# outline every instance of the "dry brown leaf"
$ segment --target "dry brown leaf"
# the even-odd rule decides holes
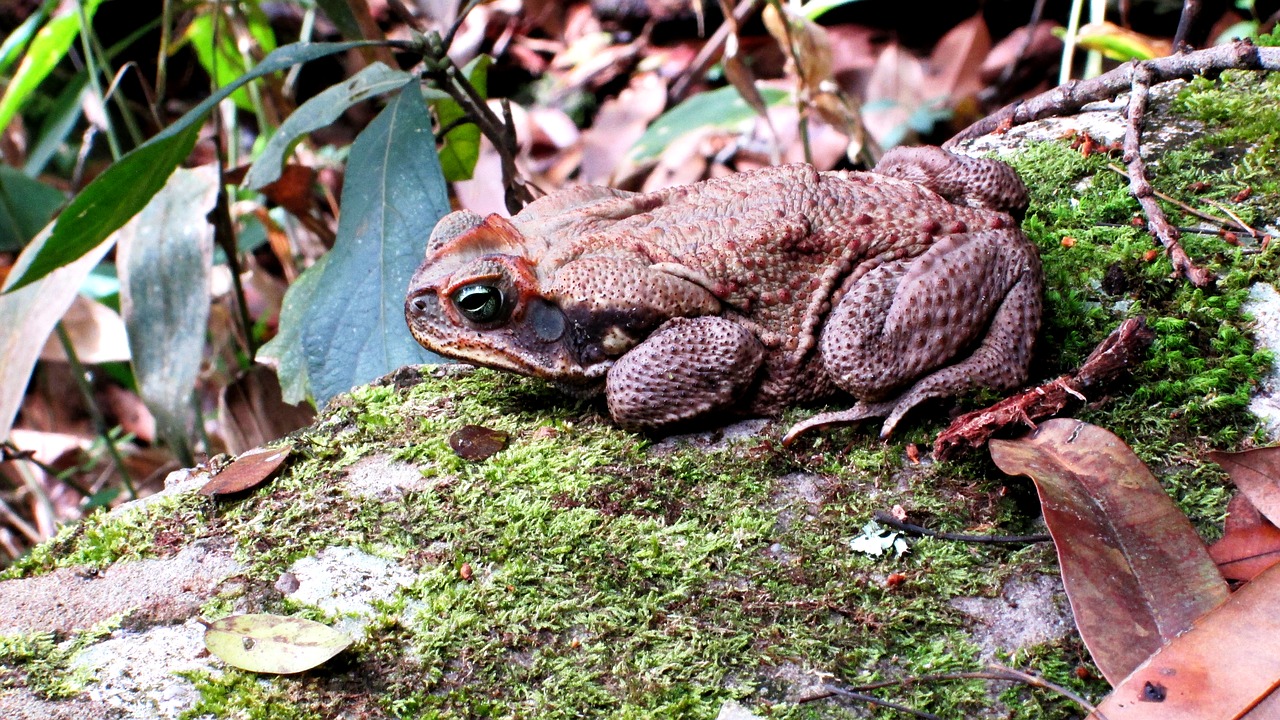
[[[925,100],[923,95],[926,77],[922,62],[894,42],[887,46],[879,56],[868,80],[862,109],[864,126],[881,147],[891,147],[907,139],[901,136],[912,114]]]
[[[1223,537],[1207,549],[1223,576],[1229,579],[1247,581],[1280,560],[1280,529],[1262,516],[1245,495],[1241,494],[1233,498],[1228,505]]]
[[[291,444],[276,448],[260,447],[245,453],[225,467],[199,489],[199,494],[210,496],[228,495],[245,491],[258,486],[273,474],[289,456],[292,451]]]
[[[1229,590],[1192,525],[1163,490],[1157,480],[1124,442],[1107,430],[1071,419],[1054,419],[1041,424],[1035,432],[1019,440],[991,440],[990,453],[997,466],[1006,473],[1030,475],[1039,491],[1044,517],[1056,547],[1065,586],[1079,631],[1096,664],[1110,682],[1117,683],[1167,641],[1187,630],[1196,619],[1226,599]]]
[[[315,411],[309,404],[292,405],[284,402],[275,369],[256,363],[252,368],[220,392],[218,409],[220,430],[228,452],[239,453],[279,438],[314,421]]]
[[[1280,568],[1271,568],[1233,594],[1221,606],[1196,621],[1188,631],[1172,639],[1125,678],[1099,706],[1089,720],[1237,720],[1271,720],[1278,702],[1271,695],[1280,682]]]
[[[930,62],[932,76],[926,86],[926,95],[946,97],[953,106],[961,100],[975,96],[985,85],[981,77],[981,68],[984,60],[991,50],[991,37],[983,17],[980,13],[955,26],[940,39],[931,53]]]
[[[279,178],[259,190],[272,202],[283,207],[294,216],[303,217],[311,214],[311,209],[315,204],[313,191],[316,179],[316,172],[312,168],[294,163],[288,163],[284,167]]]
[[[99,302],[77,295],[61,321],[71,341],[72,346],[81,363],[90,364],[129,361],[130,355],[124,321],[118,313]],[[40,354],[40,360],[66,362],[67,358],[56,332],[49,336]]]
[[[1232,453],[1213,451],[1208,454],[1208,458],[1222,467],[1228,474],[1241,493],[1248,497],[1253,506],[1274,525],[1280,525],[1280,445]]]
[[[1060,26],[1055,21],[1043,20],[1031,30],[1032,36],[1024,51],[1023,47],[1028,30],[1026,26],[1019,27],[992,48],[981,66],[981,77],[984,84],[995,82],[1004,72],[1006,67],[1017,60],[1020,66],[1038,66],[1051,59],[1056,59],[1061,56],[1063,41],[1053,34],[1053,29]]]
[[[486,459],[506,448],[510,437],[508,433],[478,425],[468,424],[451,434],[449,438],[449,444],[456,454],[463,459],[476,461]]]
[[[582,132],[583,152],[581,163],[581,179],[585,185],[605,184],[612,178],[627,174],[630,169],[618,167],[631,146],[641,137],[649,124],[661,114],[667,99],[666,84],[656,72],[642,72],[633,76],[628,86],[618,96],[605,101],[592,127]]]

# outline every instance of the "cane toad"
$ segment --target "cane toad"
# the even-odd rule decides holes
[[[663,430],[694,419],[718,419],[729,413],[776,414],[782,407],[845,391],[859,401],[850,410],[817,416],[793,428],[787,439],[811,427],[885,416],[881,436],[887,436],[907,411],[925,399],[952,396],[978,387],[1008,388],[1024,382],[1041,315],[1042,276],[1037,250],[1016,225],[1027,203],[1025,187],[1012,169],[998,161],[957,156],[934,147],[890,151],[874,172],[820,172],[805,164],[774,167],[645,194],[595,187],[568,189],[537,200],[510,219],[458,210],[441,219],[427,243],[425,260],[412,279],[405,305],[408,324],[419,343],[443,356],[547,379],[575,393],[605,392],[610,416],[623,427]]]

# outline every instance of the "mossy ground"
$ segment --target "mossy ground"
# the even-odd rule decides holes
[[[383,605],[363,641],[319,671],[262,682],[241,672],[192,675],[204,698],[191,715],[325,718],[347,698],[366,698],[359,712],[408,718],[515,717],[712,718],[727,698],[741,699],[767,718],[897,717],[892,711],[826,702],[786,705],[776,678],[792,666],[824,672],[841,684],[980,669],[978,655],[950,598],[996,592],[1010,575],[1057,571],[1050,547],[984,547],[921,539],[904,557],[859,555],[848,545],[874,511],[903,505],[914,519],[942,530],[1008,533],[1034,532],[1038,510],[1030,483],[1003,476],[982,456],[939,465],[908,460],[907,444],[927,445],[946,421],[937,412],[914,415],[898,442],[882,445],[866,428],[830,432],[794,451],[779,447],[778,431],[813,410],[795,410],[763,435],[722,450],[651,451],[651,441],[615,429],[590,405],[567,400],[542,383],[486,371],[467,373],[429,371],[406,382],[359,388],[294,439],[296,460],[281,478],[241,499],[216,504],[187,496],[125,517],[88,519],[8,572],[13,577],[72,563],[100,564],[167,551],[197,537],[229,537],[247,568],[249,603],[259,610],[322,617],[271,589],[289,563],[329,545],[356,546],[416,570],[418,580]],[[1128,381],[1077,414],[1126,438],[1206,535],[1216,531],[1229,492],[1219,472],[1201,459],[1206,448],[1235,449],[1256,441],[1256,424],[1244,409],[1249,392],[1273,358],[1253,350],[1242,305],[1250,281],[1275,278],[1278,251],[1189,233],[1183,240],[1189,254],[1221,276],[1216,289],[1201,291],[1171,276],[1167,260],[1145,258],[1153,240],[1130,222],[1138,208],[1103,156],[1084,158],[1061,142],[1031,146],[1013,161],[1034,194],[1024,228],[1041,249],[1046,271],[1047,311],[1034,378],[1047,379],[1075,367],[1123,317],[1144,314],[1158,335],[1148,359]],[[1280,215],[1274,135],[1280,124],[1277,81],[1244,74],[1192,85],[1176,109],[1209,125],[1201,142],[1163,154],[1153,166],[1156,187],[1195,205],[1194,183],[1207,183],[1205,195],[1228,203],[1247,185],[1253,196],[1231,207],[1249,221]],[[415,465],[432,487],[390,503],[353,495],[343,481],[345,468],[375,452]],[[1005,661],[1096,698],[1105,691],[1077,638],[1018,653]],[[993,704],[985,684],[972,681],[926,682],[878,691],[881,696],[946,717],[973,717]],[[467,422],[510,432],[511,446],[486,461],[464,461],[448,448],[448,434]],[[1005,718],[1076,718],[1078,709],[1050,693],[1018,687],[1003,692]],[[0,668],[18,669],[63,657],[39,637],[0,641]],[[813,508],[785,491],[783,477],[811,473],[824,485],[823,501]],[[211,618],[231,611],[228,598],[216,598],[204,609]],[[1228,103],[1245,103],[1232,111],[1232,130],[1217,116]],[[1257,142],[1247,154],[1218,150]]]

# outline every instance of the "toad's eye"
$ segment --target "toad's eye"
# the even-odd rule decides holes
[[[464,317],[473,322],[480,324],[490,323],[500,318],[504,310],[503,303],[504,298],[500,289],[492,285],[480,284],[471,284],[462,287],[453,293],[452,298],[455,305]]]

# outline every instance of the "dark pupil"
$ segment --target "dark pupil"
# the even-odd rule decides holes
[[[465,317],[474,322],[483,323],[492,321],[498,317],[502,303],[502,294],[497,288],[486,285],[470,285],[462,288],[455,293],[455,303],[459,310]]]

